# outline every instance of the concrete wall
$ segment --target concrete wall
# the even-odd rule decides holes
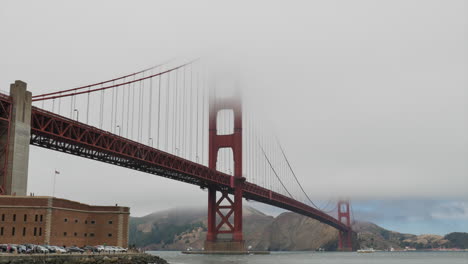
[[[28,167],[29,159],[29,150],[31,127],[31,109],[32,105],[31,100],[31,92],[27,91],[26,88],[27,84],[21,81],[15,81],[15,83],[10,85],[10,95],[13,100],[12,115],[10,131],[10,139],[9,143],[6,179],[6,194],[23,196],[27,194]]]

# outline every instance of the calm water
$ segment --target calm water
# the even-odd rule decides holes
[[[204,255],[185,255],[179,252],[156,251],[158,252],[148,252],[157,255],[165,259],[172,264],[213,264],[217,263],[236,264],[274,264],[278,263],[291,264],[303,264],[307,263],[322,264],[417,264],[468,264],[468,252],[380,252],[369,254],[348,253],[316,252],[275,252],[269,255],[234,256]]]

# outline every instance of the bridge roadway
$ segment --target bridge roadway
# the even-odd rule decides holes
[[[233,193],[231,180],[232,176],[209,168],[205,166],[128,139],[68,118],[47,111],[33,106],[31,122],[31,144],[41,147],[75,155],[157,175],[179,181],[197,185],[203,188],[213,184],[219,191],[224,190]],[[253,200],[281,208],[307,216],[345,232],[349,231],[348,227],[333,217],[319,210],[291,198],[246,181],[243,185],[243,196],[247,199]]]

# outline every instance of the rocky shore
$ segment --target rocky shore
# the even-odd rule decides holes
[[[167,264],[167,261],[159,257],[147,254],[133,254],[128,254],[90,255],[20,255],[0,255],[0,264],[70,264],[140,264]]]

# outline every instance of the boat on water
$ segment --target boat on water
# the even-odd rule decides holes
[[[376,252],[373,248],[369,248],[367,249],[361,249],[357,250],[357,253],[372,253]]]

